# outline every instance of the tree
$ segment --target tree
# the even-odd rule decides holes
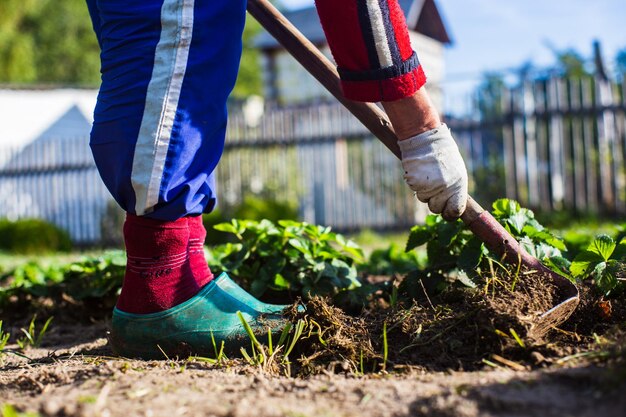
[[[626,77],[626,48],[622,48],[616,55],[615,60],[615,69],[618,80],[620,80],[625,77]]]
[[[40,83],[97,86],[100,80],[99,65],[99,48],[92,26],[85,0],[0,0],[0,83],[15,83],[19,84]],[[248,16],[243,36],[244,49],[239,76],[233,95],[239,97],[262,93],[262,82],[258,51],[254,48],[253,39],[261,30],[260,25],[252,18]]]
[[[590,72],[586,69],[585,60],[579,52],[573,49],[566,49],[568,50],[555,51],[556,57],[556,68],[560,75],[569,78],[582,78],[590,76]]]
[[[35,58],[34,40],[30,28],[34,26],[38,17],[36,0],[3,0],[0,4],[0,82],[30,82],[35,80],[37,75],[34,62]]]
[[[100,64],[99,55],[100,51],[86,5],[85,0],[39,1],[43,4],[40,12],[42,17],[38,22],[38,27],[33,33],[37,48],[36,63],[38,78],[38,82],[52,83],[98,85],[100,78]]]
[[[96,85],[99,79],[99,49],[84,0],[1,0],[0,5],[0,82],[9,83],[55,83]]]
[[[254,46],[254,38],[260,33],[262,29],[259,23],[251,16],[247,13],[243,36],[243,52],[237,80],[232,95],[235,97],[240,98],[255,94],[259,95],[262,94],[262,80],[260,62],[260,55],[258,50]]]
[[[480,115],[483,120],[490,120],[500,118],[503,114],[503,94],[506,88],[506,84],[501,73],[493,72],[487,72],[483,74],[483,79],[478,87],[477,96],[477,104]]]

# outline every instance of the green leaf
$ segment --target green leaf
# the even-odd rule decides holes
[[[458,259],[457,263],[458,267],[465,271],[471,271],[475,269],[479,264],[482,259],[483,255],[483,249],[484,245],[479,239],[475,238],[471,238],[463,248],[460,253]]]
[[[589,250],[585,250],[577,255],[574,259],[570,267],[570,271],[572,275],[577,278],[585,278],[596,265],[601,262],[604,262],[604,259],[598,254]]]
[[[518,212],[513,214],[507,218],[506,217],[506,222],[512,227],[514,232],[520,235],[528,219],[526,212],[522,211]]]
[[[591,274],[594,278],[595,283],[601,291],[607,295],[611,292],[611,290],[617,286],[618,282],[614,272],[614,269],[610,268],[607,262],[599,262],[594,268]]]
[[[602,257],[603,261],[608,261],[617,245],[611,237],[607,235],[598,235],[594,240],[587,249],[587,250],[595,253]]]
[[[527,224],[522,230],[522,234],[524,234],[531,238],[534,241],[539,243],[542,242],[554,247],[562,251],[566,251],[567,249],[563,241],[548,231],[544,229],[539,225],[542,228],[538,229],[536,226]]]
[[[528,236],[524,236],[519,240],[520,246],[525,250],[531,255],[534,257],[537,257],[536,248],[534,242]]]
[[[562,256],[561,251],[556,248],[545,243],[541,242],[542,243],[535,244],[535,253],[534,255],[537,259],[542,260],[549,257]]]
[[[214,229],[218,231],[235,234],[238,234],[238,229],[231,223],[221,223],[213,226]]]
[[[405,251],[408,252],[428,242],[433,239],[434,235],[434,231],[426,226],[415,226],[411,229],[406,246]]]
[[[310,250],[308,245],[304,242],[295,238],[293,238],[289,240],[289,244],[293,247],[299,251],[304,254],[310,254]]]
[[[250,286],[250,291],[252,295],[258,298],[262,296],[266,291],[268,286],[266,282],[261,280],[253,280]]]
[[[476,285],[467,274],[465,271],[458,270],[456,276],[456,280],[467,287],[472,288],[476,288],[477,286]]]
[[[505,199],[499,199],[495,201],[492,205],[493,208],[492,213],[497,219],[499,218],[508,217],[516,213],[520,210],[520,205],[516,201],[504,198]]]
[[[274,280],[273,285],[274,285],[276,289],[283,290],[289,289],[291,286],[290,282],[286,279],[280,274],[276,274],[274,278]]]
[[[463,227],[463,223],[459,221],[455,222],[443,222],[439,224],[437,229],[439,244],[444,247],[448,247],[457,236]]]
[[[570,273],[571,262],[567,259],[561,256],[555,256],[551,257],[545,257],[542,261],[546,266],[556,273],[570,280],[571,281],[575,281]]]

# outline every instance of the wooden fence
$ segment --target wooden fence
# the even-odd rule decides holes
[[[506,195],[532,208],[618,216],[626,216],[626,103],[623,86],[598,78],[568,80],[554,79],[523,83],[519,88],[501,90],[489,107],[478,111],[468,117],[447,119],[464,154],[470,175],[471,192],[484,204]],[[221,207],[235,207],[248,195],[297,202],[302,220],[332,226],[345,232],[366,228],[383,229],[406,228],[423,218],[427,210],[417,203],[403,182],[401,166],[394,156],[345,110],[336,103],[319,103],[314,105],[285,108],[267,106],[261,118],[247,117],[243,111],[231,111],[224,155],[217,171],[217,191]],[[111,209],[111,198],[98,177],[88,145],[88,137],[40,140],[19,149],[0,150],[0,218],[41,217],[69,231],[75,243],[88,244],[100,243],[115,222],[109,218],[120,214]]]
[[[523,83],[518,88],[502,89],[500,102],[491,108],[496,114],[482,114],[480,118],[455,119],[449,122],[466,151],[473,172],[482,168],[491,173],[491,178],[475,178],[474,188],[477,192],[497,186],[501,174],[500,188],[508,197],[516,199],[526,206],[545,211],[558,210],[615,216],[626,216],[626,110],[625,83],[617,84],[598,76],[572,79],[555,78]],[[477,102],[486,101],[478,97]]]

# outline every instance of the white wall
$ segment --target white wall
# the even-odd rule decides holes
[[[411,44],[413,48],[417,53],[419,60],[422,65],[427,78],[426,88],[436,108],[441,112],[443,111],[443,98],[442,81],[445,74],[444,45],[437,41],[416,32],[410,32]]]
[[[0,148],[24,146],[42,135],[47,130],[62,116],[75,106],[79,109],[88,123],[92,123],[93,114],[98,90],[75,89],[27,90],[0,89]],[[74,132],[73,136],[85,134],[85,126],[84,121],[75,125],[63,124],[63,134],[68,135]]]

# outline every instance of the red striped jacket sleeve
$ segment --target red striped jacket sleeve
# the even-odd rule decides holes
[[[411,48],[409,35],[404,15],[397,0],[316,0],[316,6],[330,49],[337,64],[344,95],[352,100],[369,102],[392,101],[411,96],[426,83],[426,78],[416,54]]]

